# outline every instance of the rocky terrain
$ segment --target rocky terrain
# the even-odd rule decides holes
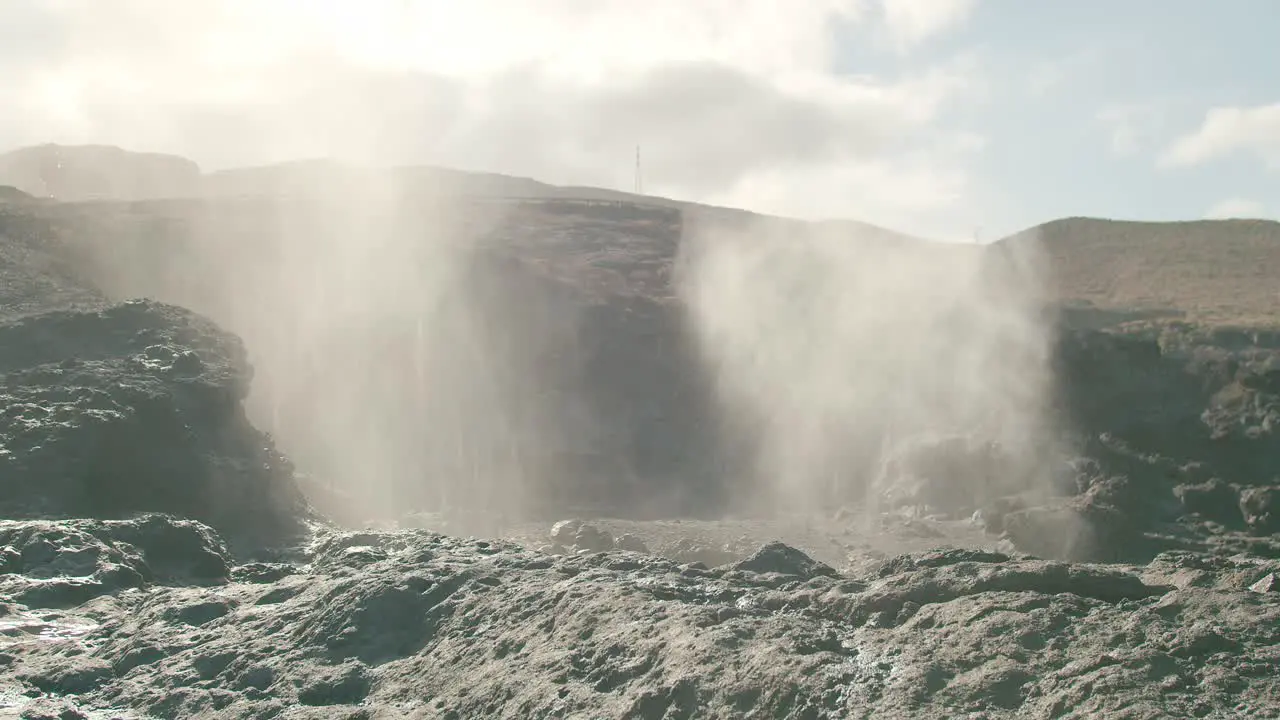
[[[0,718],[924,717],[1280,717],[1280,345],[1264,325],[1226,327],[1077,302],[1054,310],[1053,366],[1064,453],[1034,489],[1005,481],[1000,447],[962,437],[921,439],[891,458],[892,483],[862,486],[824,513],[799,516],[737,512],[735,446],[721,431],[672,280],[688,224],[739,220],[694,209],[584,201],[440,201],[433,195],[379,193],[379,228],[397,242],[340,243],[370,222],[275,189],[271,195],[80,203],[19,199],[0,210]],[[350,305],[299,284],[331,250],[384,301]],[[529,416],[459,415],[489,391],[520,399]],[[440,296],[407,292],[430,283],[420,270],[443,256],[457,272]],[[414,356],[425,327],[452,355]],[[334,414],[357,442],[325,447]],[[441,254],[438,238],[469,238],[462,260]],[[305,394],[288,394],[282,380],[308,374]],[[329,316],[312,328],[306,310],[319,301]],[[488,323],[503,331],[477,338],[462,331]],[[284,352],[297,342],[329,362]],[[279,451],[275,434],[306,469],[302,473]],[[433,393],[410,392],[426,371]]]
[[[953,550],[902,556],[845,575],[781,543],[764,544],[746,558],[714,568],[624,550],[555,556],[513,544],[443,536],[427,532],[323,533],[291,562],[236,563],[203,525],[152,516],[130,521],[6,522],[0,528],[7,550],[0,699],[29,717],[618,717],[622,718],[841,717],[1275,717],[1280,616],[1275,562],[1168,552],[1146,566],[1073,565],[983,551]]]

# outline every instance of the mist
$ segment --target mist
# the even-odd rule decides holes
[[[271,194],[143,203],[109,216],[88,212],[78,235],[90,275],[113,297],[155,297],[203,312],[243,337],[256,374],[246,409],[255,425],[271,433],[305,475],[308,493],[322,510],[356,523],[426,511],[449,514],[471,531],[493,533],[504,517],[519,517],[556,483],[564,457],[591,441],[589,414],[580,407],[574,351],[580,306],[497,248],[509,204],[435,193],[387,170],[309,163],[284,176]]]
[[[575,503],[602,512],[689,513],[736,509],[882,507],[907,484],[912,447],[963,440],[965,458],[999,447],[1001,484],[1029,485],[1046,450],[1047,346],[1035,258],[994,265],[980,248],[911,241],[887,244],[848,231],[788,222],[717,226],[653,207],[653,195],[802,218],[853,217],[932,237],[964,236],[983,216],[964,164],[981,139],[937,120],[972,89],[972,63],[950,55],[883,77],[836,72],[841,45],[831,25],[890,42],[897,54],[964,19],[954,13],[904,15],[854,2],[819,3],[779,14],[773,2],[697,5],[665,1],[638,11],[628,3],[480,3],[462,10],[434,0],[372,2],[364,9],[204,0],[179,13],[157,0],[36,4],[10,17],[28,40],[0,53],[18,108],[0,120],[0,143],[98,143],[186,157],[181,183],[146,177],[145,205],[83,212],[84,253],[98,283],[114,297],[150,296],[202,311],[244,338],[257,374],[247,412],[298,464],[318,505],[358,521],[428,510],[506,518],[565,512]],[[568,185],[628,189],[641,180],[649,197],[627,198],[612,211],[495,201],[528,188],[512,175]],[[427,165],[508,174],[465,181],[491,187],[477,197]],[[32,192],[51,194],[42,175]]]
[[[737,454],[738,504],[743,511],[825,512],[847,504],[871,513],[903,506],[942,505],[934,510],[974,509],[996,496],[1049,487],[1051,460],[1058,451],[1050,408],[1053,388],[1049,359],[1053,328],[1045,319],[1040,260],[1031,249],[1008,253],[977,245],[947,245],[870,237],[795,223],[759,222],[732,225],[708,223],[682,245],[680,284],[710,377],[714,378],[725,432]]]

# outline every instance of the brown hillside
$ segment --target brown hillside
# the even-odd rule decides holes
[[[1264,220],[1216,220],[1159,223],[1070,218],[1050,222],[999,241],[1005,245],[1039,241],[1048,255],[1055,292],[1062,301],[1094,305],[1100,309],[1134,311],[1181,316],[1192,322],[1217,325],[1280,326],[1280,223]]]

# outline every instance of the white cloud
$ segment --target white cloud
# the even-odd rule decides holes
[[[1101,47],[1091,46],[1076,50],[1068,54],[1058,57],[1034,61],[1029,64],[1026,71],[1027,88],[1032,96],[1043,97],[1076,79],[1086,77],[1106,58],[1107,54]]]
[[[908,48],[955,28],[967,20],[977,4],[977,0],[879,0],[886,30],[900,47]]]
[[[1263,203],[1250,199],[1236,197],[1225,199],[1214,204],[1205,214],[1205,219],[1256,218],[1270,217]]]
[[[938,128],[939,112],[975,89],[977,69],[971,62],[950,62],[892,79],[836,75],[839,39],[833,29],[852,25],[867,33],[889,32],[904,43],[918,43],[962,22],[975,0],[882,0],[878,15],[868,0],[699,0],[469,0],[367,0],[363,4],[332,0],[41,0],[1,9],[0,70],[6,77],[8,107],[0,119],[0,147],[37,142],[100,142],[186,154],[209,168],[321,155],[379,162],[432,163],[538,177],[553,182],[629,187],[633,146],[643,145],[648,191],[800,214],[847,217],[874,195],[885,213],[910,219],[912,207],[937,214],[965,211],[966,159],[982,139]]]
[[[1134,123],[1133,114],[1130,108],[1124,107],[1108,107],[1098,112],[1094,117],[1107,128],[1110,138],[1110,145],[1112,152],[1118,155],[1129,155],[1134,153],[1139,149],[1140,143],[1139,132]]]
[[[1179,138],[1168,147],[1161,158],[1161,164],[1170,167],[1199,165],[1236,154],[1251,154],[1257,157],[1270,169],[1280,169],[1280,103],[1249,108],[1239,107],[1222,107],[1209,110],[1199,128],[1195,131]]]
[[[1161,104],[1153,102],[1125,103],[1107,105],[1095,113],[1095,119],[1108,132],[1110,148],[1113,153],[1120,156],[1132,155],[1149,147],[1155,136],[1163,131],[1165,123],[1164,113]]]

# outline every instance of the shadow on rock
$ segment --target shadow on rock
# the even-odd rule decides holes
[[[6,479],[6,491],[0,499],[0,514],[9,517],[125,517],[136,512],[165,512],[201,520],[219,529],[232,543],[256,544],[285,541],[299,535],[308,508],[294,481],[291,464],[246,419],[242,405],[253,373],[239,339],[192,312],[141,300],[90,312],[50,312],[0,326],[0,473]]]

